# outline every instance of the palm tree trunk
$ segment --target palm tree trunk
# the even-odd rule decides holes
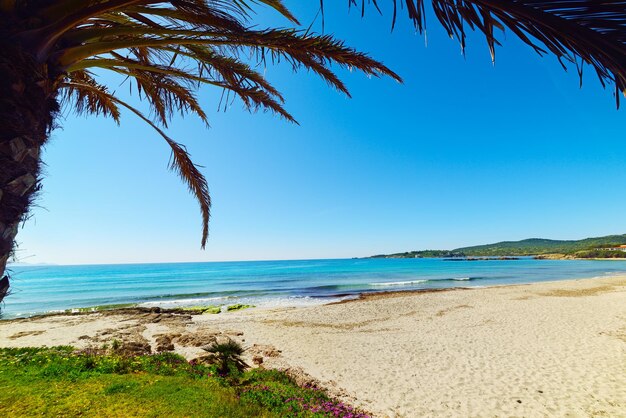
[[[9,279],[5,273],[6,265],[13,252],[19,225],[25,218],[35,193],[39,187],[40,155],[41,148],[47,140],[58,105],[49,81],[46,66],[37,63],[35,59],[23,49],[9,42],[0,39],[0,118],[0,303],[8,291]]]

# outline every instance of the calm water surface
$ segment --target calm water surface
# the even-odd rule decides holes
[[[295,306],[328,302],[354,296],[364,292],[500,285],[594,277],[626,273],[626,261],[538,260],[526,258],[512,261],[446,261],[442,259],[360,259],[192,263],[111,265],[45,266],[12,267],[12,294],[6,298],[2,310],[3,318],[19,317],[80,307],[125,303],[139,303],[144,305],[169,307],[199,305],[222,305],[236,303],[247,303],[259,306]]]

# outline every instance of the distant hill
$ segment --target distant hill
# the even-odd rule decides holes
[[[517,241],[506,241],[493,244],[465,247],[453,250],[453,252],[459,252],[469,256],[496,256],[519,255],[535,255],[551,253],[557,253],[568,254],[583,250],[587,250],[602,247],[607,247],[626,244],[626,234],[622,235],[611,235],[602,237],[590,238],[579,240],[555,240],[534,238]]]
[[[414,251],[385,255],[379,255],[373,257],[377,258],[404,258],[437,257],[465,256],[469,257],[482,256],[527,256],[547,254],[573,254],[582,251],[614,246],[626,244],[626,234],[622,235],[615,235],[577,240],[555,240],[536,238],[527,239],[519,241],[505,241],[492,244],[458,248],[453,250],[436,250]]]

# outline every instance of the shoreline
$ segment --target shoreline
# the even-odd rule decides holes
[[[383,417],[405,417],[431,415],[460,416],[498,416],[593,415],[617,416],[626,409],[626,304],[626,274],[607,277],[577,279],[486,287],[419,291],[394,291],[365,294],[359,299],[338,303],[297,308],[258,308],[212,315],[193,315],[181,312],[130,310],[46,316],[0,321],[0,346],[73,345],[79,347],[105,344],[113,340],[136,341],[155,349],[164,338],[172,343],[176,352],[190,359],[202,352],[201,346],[222,335],[245,344],[248,359],[256,358],[265,367],[286,370],[305,381],[312,379],[343,400]]]
[[[613,274],[600,276],[576,278],[567,278],[556,280],[527,282],[526,283],[497,284],[482,286],[478,285],[470,286],[460,286],[440,288],[431,288],[396,290],[372,290],[355,293],[342,293],[310,298],[316,300],[316,303],[300,305],[296,304],[292,305],[269,306],[251,306],[250,309],[257,311],[269,310],[273,311],[278,310],[302,309],[310,307],[343,304],[358,301],[415,294],[434,293],[459,290],[466,290],[485,289],[505,287],[526,286],[536,284],[548,284],[584,280],[597,280],[608,278],[626,276],[626,273],[617,272]],[[204,306],[209,307],[220,306],[225,307],[229,304],[219,305],[183,305],[174,308],[155,306],[141,306],[150,302],[136,302],[134,303],[124,303],[109,305],[99,305],[73,308],[69,308],[62,311],[53,311],[18,317],[4,318],[0,315],[0,324],[9,321],[15,321],[58,316],[74,316],[100,313],[113,314],[123,314],[127,312],[151,312],[196,315],[200,313],[194,313],[188,309],[194,306]],[[344,298],[336,301],[323,302],[327,299]],[[118,305],[123,307],[114,307]]]
[[[543,281],[524,283],[500,284],[485,286],[462,286],[446,288],[428,289],[420,289],[398,290],[382,291],[364,292],[360,293],[357,298],[343,300],[336,302],[332,302],[324,305],[333,305],[359,301],[364,300],[372,300],[390,298],[431,293],[435,293],[453,291],[468,291],[484,289],[491,289],[530,286],[537,284],[553,285],[565,282],[587,281],[626,277],[626,273],[617,273],[612,275],[577,278],[573,278],[557,280]]]

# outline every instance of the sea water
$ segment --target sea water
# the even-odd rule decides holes
[[[596,277],[626,273],[626,261],[568,260],[535,260],[529,257],[516,260],[451,261],[443,259],[352,259],[184,263],[107,265],[45,266],[10,266],[11,282],[11,294],[5,298],[1,311],[3,319],[26,316],[75,308],[116,304],[135,303],[144,306],[179,307],[198,305],[225,305],[241,303],[263,306],[298,306],[336,301],[369,292],[489,286]]]

